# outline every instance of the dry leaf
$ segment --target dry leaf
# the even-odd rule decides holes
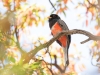
[[[10,24],[8,20],[8,17],[7,16],[5,17],[4,18],[0,20],[0,29],[4,32],[6,32],[10,30]]]
[[[65,5],[68,1],[69,0],[63,0],[64,2]]]

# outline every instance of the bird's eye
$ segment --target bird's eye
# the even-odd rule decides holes
[[[56,15],[53,15],[53,17],[56,17]]]

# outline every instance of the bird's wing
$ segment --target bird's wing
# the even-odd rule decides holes
[[[60,19],[57,21],[59,24],[63,29],[64,30],[69,30],[69,27],[68,29],[67,24],[62,20]]]
[[[64,31],[65,30],[69,30],[68,26],[67,25],[63,20],[60,19],[57,21]],[[67,35],[67,36],[69,40],[68,39],[67,43],[70,44],[71,40],[71,35]],[[69,45],[68,46],[69,49]]]

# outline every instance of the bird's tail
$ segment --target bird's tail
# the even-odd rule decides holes
[[[63,46],[64,58],[64,66],[68,66],[69,65],[69,61],[68,52],[68,48],[64,48]]]

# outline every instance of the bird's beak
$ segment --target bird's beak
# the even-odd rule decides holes
[[[46,18],[50,19],[52,17],[49,16]]]

